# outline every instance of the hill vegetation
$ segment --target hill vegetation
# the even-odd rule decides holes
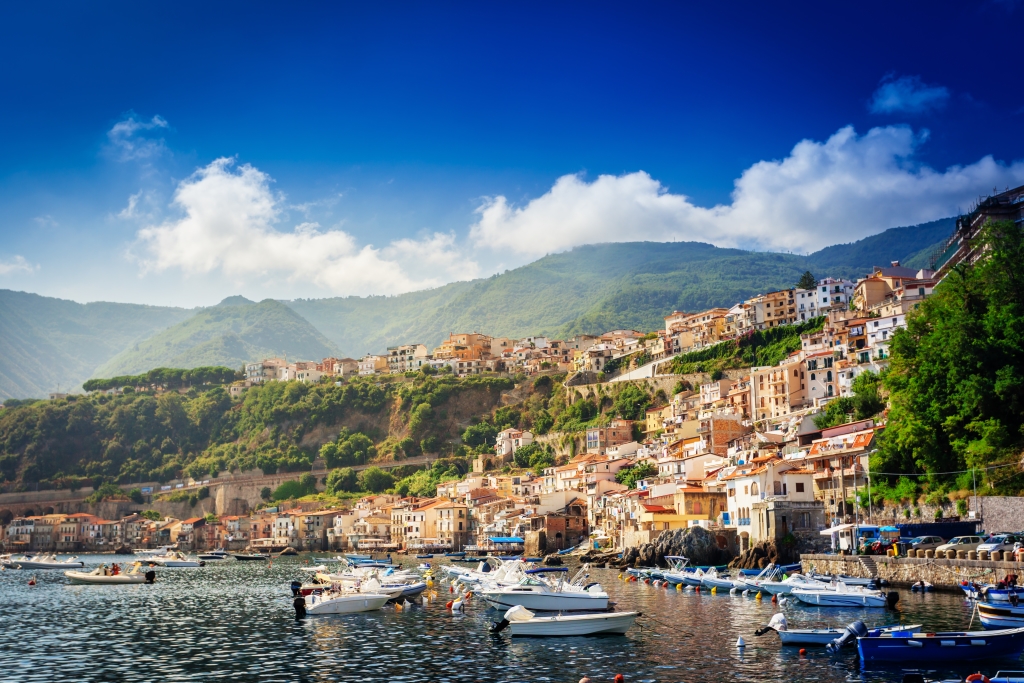
[[[1024,495],[1024,477],[1019,466],[1024,445],[1024,283],[1019,268],[1024,259],[1024,229],[1010,222],[987,224],[979,246],[988,256],[974,266],[958,265],[908,319],[907,329],[897,331],[892,340],[890,368],[881,380],[890,402],[888,422],[878,454],[872,458],[871,468],[874,472],[914,475],[888,478],[892,491],[901,490],[899,497],[912,501],[920,491],[932,496],[954,495],[967,496],[977,483],[978,493]]]
[[[832,246],[807,256],[725,249],[702,243],[619,243],[582,246],[483,280],[455,283],[433,290],[390,297],[350,297],[286,302],[340,347],[347,356],[379,351],[392,344],[417,341],[434,347],[451,331],[476,330],[513,338],[534,334],[569,336],[579,333],[597,333],[619,328],[658,329],[663,323],[663,316],[674,310],[696,311],[715,306],[728,306],[757,293],[794,286],[807,270],[817,276],[862,277],[871,267],[930,253],[934,246],[953,232],[954,218],[919,225],[892,229],[854,243]]]
[[[770,366],[777,365],[790,354],[800,349],[801,343],[800,335],[822,330],[826,318],[820,317],[798,324],[756,331],[737,340],[725,341],[706,348],[673,357],[669,365],[670,371],[674,374],[711,373],[713,377],[720,376],[722,371],[728,369],[749,368],[755,366]]]
[[[492,277],[393,297],[373,296],[255,303],[237,296],[199,311],[116,304],[81,304],[16,292],[0,292],[0,398],[42,397],[60,387],[74,390],[85,378],[135,375],[159,367],[240,366],[243,362],[275,355],[307,360],[339,355],[357,357],[398,343],[419,342],[434,347],[450,332],[477,330],[500,336],[520,337],[530,334],[565,336],[626,327],[647,330],[660,327],[666,312],[729,305],[760,292],[794,286],[808,270],[816,276],[854,277],[896,259],[923,268],[935,245],[952,232],[952,218],[916,226],[892,229],[855,243],[830,247],[807,256],[722,249],[700,243],[629,243],[583,246]]]
[[[246,362],[272,356],[284,356],[297,360],[319,360],[325,357],[338,355],[338,349],[316,329],[292,309],[279,302],[270,299],[256,304],[241,297],[233,297],[216,306],[201,310],[189,318],[120,353],[97,369],[93,375],[103,377],[143,373],[155,367],[195,368],[218,365],[239,368]]]
[[[76,390],[97,368],[122,350],[155,334],[193,315],[193,311],[187,309],[101,302],[85,304],[10,290],[0,290],[0,400],[11,398],[45,397],[49,392]]]

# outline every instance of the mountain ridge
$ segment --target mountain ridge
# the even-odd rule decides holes
[[[87,378],[139,373],[157,367],[239,366],[246,361],[272,355],[287,355],[290,359],[315,360],[327,356],[361,356],[400,343],[421,342],[432,348],[451,332],[478,331],[498,336],[519,337],[534,334],[569,336],[624,327],[657,329],[668,312],[730,305],[761,292],[793,286],[806,269],[816,276],[854,278],[896,259],[916,268],[925,267],[936,246],[952,233],[956,219],[949,218],[918,225],[893,228],[853,243],[831,246],[808,255],[745,251],[696,242],[642,242],[587,245],[550,255],[502,274],[394,296],[341,297],[254,302],[239,295],[227,297],[213,307],[190,309],[98,302],[86,304],[0,289],[0,398],[41,397],[59,387],[73,389]],[[242,322],[254,313],[263,321]]]

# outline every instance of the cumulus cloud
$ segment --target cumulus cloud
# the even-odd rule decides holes
[[[913,224],[948,216],[992,188],[1024,184],[1024,163],[1002,164],[987,156],[968,166],[954,166],[940,172],[913,162],[916,149],[928,137],[903,126],[877,127],[860,136],[850,127],[842,128],[824,142],[801,140],[785,159],[757,162],[735,181],[730,203],[707,208],[695,205],[684,195],[674,193],[643,171],[618,176],[604,175],[589,183],[579,175],[563,175],[545,195],[516,207],[503,196],[487,198],[477,211],[479,217],[469,232],[474,245],[533,257],[587,243],[637,241],[701,241],[726,246],[780,250],[811,251],[834,243],[853,241],[894,226]]]
[[[154,137],[153,132],[164,130],[169,127],[168,121],[156,114],[148,121],[137,119],[133,111],[127,115],[124,119],[118,122],[108,131],[107,135],[111,148],[119,159],[123,161],[147,159],[158,155],[166,149],[163,137]]]
[[[891,74],[884,78],[874,93],[869,104],[869,110],[876,114],[901,113],[918,114],[945,106],[950,96],[949,90],[943,86],[930,86],[923,83],[919,76],[904,76],[897,78]]]
[[[368,244],[360,245],[352,235],[339,229],[323,229],[318,223],[302,223],[289,230],[278,230],[286,204],[284,197],[271,192],[269,176],[250,165],[235,166],[234,160],[221,157],[178,184],[173,201],[182,217],[146,227],[138,232],[137,246],[144,251],[143,270],[162,271],[175,268],[189,274],[204,274],[219,271],[236,280],[285,278],[288,282],[309,282],[338,294],[400,293],[477,275],[477,265],[457,252],[454,236],[437,233],[420,239],[403,239],[378,248]]]
[[[25,258],[19,255],[16,255],[8,260],[0,260],[0,276],[9,275],[19,273],[32,273],[39,267],[29,263]]]

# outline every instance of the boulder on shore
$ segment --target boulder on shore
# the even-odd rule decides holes
[[[716,535],[701,527],[689,527],[689,528],[664,531],[655,542],[624,550],[622,560],[618,563],[619,568],[649,566],[669,566],[664,557],[669,556],[682,556],[688,558],[691,565],[719,565],[729,561],[731,554],[728,549],[720,547]]]
[[[762,541],[742,553],[729,564],[730,568],[749,569],[762,569],[769,564],[790,564],[799,561],[799,554],[795,544],[777,544],[772,541]]]

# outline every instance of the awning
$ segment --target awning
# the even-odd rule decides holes
[[[496,543],[524,543],[524,539],[517,537],[489,537],[489,541]]]
[[[820,531],[820,535],[826,536],[830,536],[836,533],[845,531],[849,531],[853,529],[858,525],[855,524],[843,524]]]

